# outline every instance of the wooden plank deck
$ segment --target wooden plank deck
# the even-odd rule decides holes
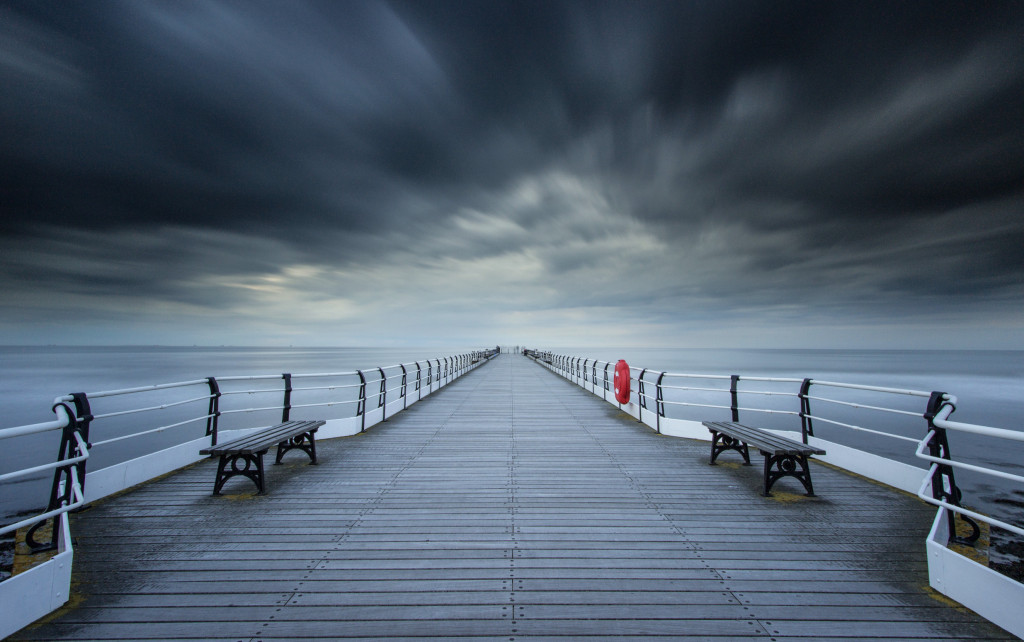
[[[805,498],[794,479],[778,483],[775,498],[762,498],[757,470],[707,465],[708,444],[659,436],[605,403],[524,358],[506,354],[361,436],[318,443],[320,466],[308,466],[299,458],[268,470],[270,494],[254,497],[251,483],[241,477],[226,484],[223,497],[210,497],[216,462],[208,461],[90,508],[75,517],[74,601],[43,623],[22,631],[15,639],[222,639],[226,640],[335,639],[558,640],[693,639],[719,640],[1014,639],[969,611],[952,605],[928,589],[923,540],[934,512],[916,499],[814,463],[817,497]]]

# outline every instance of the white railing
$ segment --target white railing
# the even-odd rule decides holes
[[[0,536],[29,527],[27,542],[37,551],[57,548],[59,543],[71,541],[66,531],[66,514],[88,502],[198,460],[202,442],[215,444],[224,430],[245,430],[288,420],[292,414],[313,414],[342,426],[320,432],[323,437],[340,436],[363,431],[433,393],[497,354],[497,350],[485,350],[365,370],[325,373],[216,377],[59,397],[52,408],[58,417],[50,422],[0,429],[0,442],[61,431],[61,446],[58,460],[0,474],[0,485],[53,473],[49,503],[36,515],[0,526]],[[134,447],[142,450],[100,469],[86,471],[86,464],[116,443],[123,450]],[[12,613],[3,610],[0,638],[14,632],[41,615]],[[70,573],[52,573],[65,579],[51,585],[53,609],[66,601]],[[30,535],[48,520],[54,520],[50,545],[36,543]],[[0,582],[0,603],[16,603],[4,592],[26,582]],[[161,433],[174,433],[171,446],[154,441]],[[60,563],[69,565],[71,550],[67,550]],[[146,436],[151,438],[131,447],[131,441]],[[4,452],[15,452],[16,448],[6,447]],[[305,384],[292,387],[293,380]],[[195,434],[197,423],[203,434]]]
[[[1024,536],[1020,518],[1004,519],[964,506],[954,469],[1024,486],[1024,477],[991,464],[981,465],[952,459],[947,432],[999,441],[986,453],[1017,452],[1018,462],[1005,454],[1007,468],[1019,465],[1024,432],[950,421],[957,398],[944,393],[818,380],[659,372],[630,367],[630,395],[622,404],[614,396],[614,379],[609,378],[611,363],[527,349],[525,354],[659,431],[676,436],[709,439],[700,421],[725,419],[751,421],[782,433],[793,432],[798,419],[800,439],[828,449],[825,461],[910,492],[938,509],[932,527],[925,540],[930,586],[1024,639],[1024,584],[956,552],[949,543],[973,545],[980,535],[979,521],[1008,535]],[[814,424],[827,425],[841,436],[859,434],[861,442],[878,439],[871,452],[814,437]],[[927,470],[898,461],[894,457],[928,463]],[[972,531],[965,537],[958,532],[957,518]],[[758,389],[744,389],[748,382],[755,382]],[[914,422],[909,432],[905,422]]]
[[[81,506],[84,501],[81,484],[79,477],[80,464],[84,464],[90,455],[87,443],[78,430],[73,430],[73,418],[69,413],[69,407],[59,398],[53,408],[58,418],[50,422],[16,427],[0,431],[0,440],[3,440],[61,430],[66,438],[74,439],[74,443],[60,449],[61,458],[57,461],[13,471],[0,475],[0,483],[36,476],[41,473],[57,470],[59,476],[62,472],[68,476],[62,481],[55,476],[55,484],[61,483],[70,484],[70,494],[65,494],[66,488],[57,488],[59,505],[53,499],[47,509],[39,514],[23,520],[0,527],[0,535],[5,535],[23,528],[31,527]],[[77,454],[72,453],[72,446]]]
[[[1022,526],[963,507],[950,469],[960,469],[1024,485],[1024,476],[993,468],[952,459],[944,433],[950,431],[1019,443],[1024,442],[1024,432],[949,421],[957,399],[944,393],[810,379],[663,372],[630,367],[630,401],[620,405],[660,432],[662,420],[680,417],[680,409],[698,409],[702,412],[727,412],[733,422],[750,413],[800,420],[799,431],[805,443],[814,437],[813,426],[817,423],[915,445],[914,450],[904,447],[904,452],[928,463],[929,469],[919,469],[921,485],[912,489],[923,500],[956,514],[1024,536]],[[614,403],[614,363],[528,349],[527,355],[545,364],[566,378]],[[924,438],[879,428],[882,416],[919,420]],[[900,398],[915,403],[924,400],[935,408],[898,407]],[[742,384],[749,383],[782,385],[778,390],[745,389]],[[739,401],[769,397],[780,401],[776,406]],[[835,416],[836,409],[859,416],[860,421]],[[796,429],[778,422],[773,428],[783,431]],[[843,399],[844,392],[855,396]],[[858,394],[871,399],[855,398]]]
[[[960,432],[988,438],[1002,439],[1024,444],[1024,433],[1005,429],[950,421],[948,418],[955,409],[956,397],[945,395],[941,401],[941,406],[931,421],[933,427],[919,443],[915,453],[917,457],[930,463],[929,471],[917,493],[922,500],[956,514],[986,523],[1024,537],[1024,528],[960,506],[957,490],[945,483],[942,478],[944,468],[955,468],[1014,482],[1024,486],[1024,476],[986,467],[953,460],[945,450],[947,442],[943,431]],[[941,497],[952,498],[955,502],[950,502]],[[939,457],[933,454],[937,449]],[[926,449],[933,452],[925,454]],[[932,492],[928,494],[929,486]]]

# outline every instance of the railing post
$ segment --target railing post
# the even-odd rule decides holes
[[[361,417],[361,428],[360,432],[365,432],[366,424],[366,380],[362,370],[356,370],[360,380],[359,396],[357,406],[357,416]]]
[[[643,368],[638,378],[638,388],[637,392],[638,398],[638,422],[643,423],[642,416],[642,412],[646,407],[645,383],[644,378],[647,368]]]
[[[284,394],[282,416],[281,422],[287,422],[290,420],[291,396],[293,390],[292,386],[291,373],[283,373],[282,377],[284,381]]]
[[[91,407],[87,397],[86,393],[75,393],[72,395],[75,406],[75,418],[76,430],[86,444],[87,449],[90,447],[89,441],[90,437],[90,427],[93,416],[91,413]],[[84,493],[86,481],[86,460],[76,464],[79,480],[79,484]],[[77,441],[73,443],[77,449]]]
[[[437,366],[437,371],[435,377],[435,382],[439,384],[438,387],[440,387],[441,375],[441,363],[440,359],[435,359]]]
[[[665,408],[662,381],[666,373],[665,372],[661,372],[656,382],[656,430],[660,435],[660,419],[665,416]]]
[[[730,405],[732,421],[735,422],[739,422],[738,393],[737,384],[740,379],[740,375],[731,375],[730,384],[731,406]]]
[[[946,393],[936,391],[931,394],[924,417],[927,421],[927,430],[935,432],[928,444],[931,457],[947,460],[952,459],[945,430],[934,425],[933,419],[943,407],[950,404],[946,399]],[[932,494],[934,499],[961,507],[962,492],[955,482],[953,467],[947,464],[937,464],[931,478]],[[972,546],[980,536],[980,528],[974,520],[961,514],[960,518],[972,528],[972,533],[966,537],[959,537],[957,533],[955,519],[958,514],[954,511],[946,509],[949,537],[949,541]]]
[[[81,455],[75,433],[79,434],[83,441],[88,445],[89,435],[89,428],[92,418],[91,409],[85,393],[72,393],[74,411],[66,403],[54,404],[53,409],[62,406],[68,418],[67,424],[63,427],[57,460],[59,462]],[[34,552],[38,552],[57,549],[60,536],[59,515],[31,525],[25,536],[25,544]],[[72,465],[66,465],[55,469],[51,488],[51,492],[46,511],[56,510],[63,505],[73,503],[74,489],[71,472]],[[52,519],[51,535],[49,543],[38,543],[34,537],[37,530]],[[79,481],[79,485],[84,494],[86,469],[86,460],[73,464]]]
[[[220,413],[219,408],[219,400],[221,396],[218,383],[214,377],[208,377],[207,380],[210,391],[210,399],[208,409],[206,435],[211,437],[211,446],[216,446],[218,438],[218,426]]]
[[[588,373],[587,368],[589,359],[585,359],[583,366],[583,381],[584,387],[585,389],[588,382]]]
[[[607,401],[607,393],[609,390],[608,369],[611,365],[610,362],[606,362],[606,366],[604,367],[603,382],[603,399]]]
[[[418,393],[418,400],[422,399],[421,373],[421,367],[418,361],[416,361],[416,367],[417,371],[415,388]]]
[[[402,377],[401,382],[400,395],[403,400],[403,410],[407,408],[407,372],[406,368],[404,364],[400,364],[402,371]]]
[[[383,408],[382,413],[382,421],[387,421],[386,396],[387,395],[386,384],[387,378],[383,368],[378,367],[378,370],[381,376],[380,390],[378,396],[378,408]]]
[[[800,413],[802,440],[804,444],[808,444],[808,437],[813,435],[813,426],[808,396],[810,387],[812,383],[812,379],[806,377],[802,382],[798,396],[800,400]]]
[[[426,382],[428,386],[428,395],[432,390],[433,372],[432,365],[429,359],[425,361],[428,365],[427,372]]]

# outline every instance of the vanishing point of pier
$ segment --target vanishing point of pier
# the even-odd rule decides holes
[[[709,444],[659,435],[609,405],[521,356],[502,355],[364,434],[317,442],[319,466],[298,455],[268,469],[268,494],[258,497],[248,479],[231,479],[220,498],[211,495],[216,462],[209,460],[96,504],[74,516],[75,557],[72,602],[42,622],[15,635],[13,639],[443,639],[447,640],[692,639],[726,640],[1013,639],[1002,630],[929,589],[923,537],[934,518],[934,508],[882,485],[813,462],[816,497],[806,497],[796,480],[781,481],[770,498],[762,497],[759,472],[726,462],[708,466]]]

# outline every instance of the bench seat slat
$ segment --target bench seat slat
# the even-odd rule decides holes
[[[253,454],[260,451],[265,451],[281,442],[319,427],[325,423],[324,421],[290,421],[273,427],[201,450],[200,454],[207,454],[216,455],[231,452],[246,454]]]
[[[732,422],[703,422],[708,428],[740,439],[762,451],[767,451],[777,455],[782,454],[816,454],[821,455],[826,454],[825,450],[757,429]]]

